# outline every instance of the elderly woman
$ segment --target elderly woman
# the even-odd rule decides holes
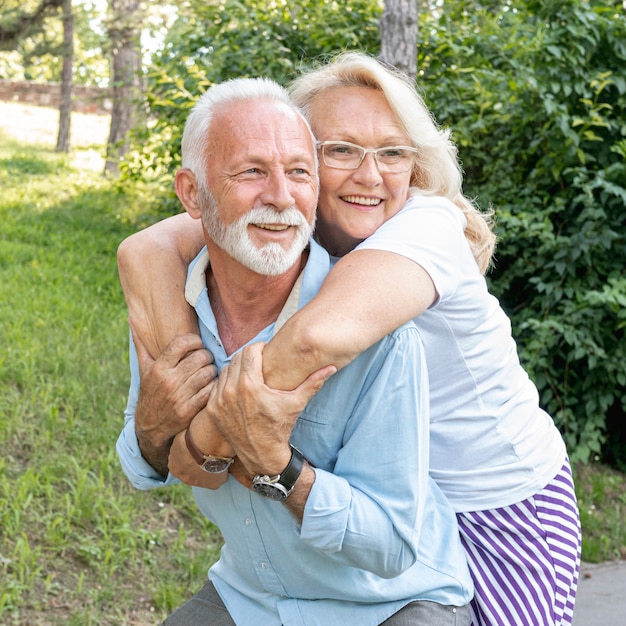
[[[420,331],[426,352],[431,400],[431,473],[455,509],[476,592],[472,607],[474,625],[559,625],[571,623],[578,575],[581,539],[578,511],[565,445],[550,416],[540,409],[537,390],[520,365],[508,318],[488,289],[483,274],[489,266],[495,243],[488,216],[480,212],[462,193],[462,175],[449,134],[440,129],[408,79],[366,55],[350,52],[298,78],[291,87],[291,95],[307,117],[318,140],[320,184],[316,238],[338,260],[317,297],[287,321],[263,351],[263,370],[266,386],[290,390],[319,368],[331,364],[340,368],[387,333],[412,318]],[[163,292],[163,285],[183,284],[187,264],[202,246],[201,229],[184,216],[173,217],[127,239],[119,249],[120,271],[136,336],[156,355],[176,335],[194,331],[195,325],[181,292]],[[214,452],[229,453],[216,434]]]

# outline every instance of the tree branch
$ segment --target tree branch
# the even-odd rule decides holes
[[[2,23],[0,23],[0,51],[10,51],[16,49],[20,41],[43,30],[43,23],[46,17],[50,16],[62,6],[63,0],[42,0],[36,10],[31,13],[17,13],[13,16],[5,14]]]

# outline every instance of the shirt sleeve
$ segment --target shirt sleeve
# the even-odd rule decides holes
[[[142,457],[135,431],[135,420],[134,416],[139,390],[139,369],[136,351],[131,336],[130,343],[129,356],[131,380],[128,399],[125,414],[125,421],[123,429],[117,440],[116,448],[122,468],[130,482],[138,489],[144,490],[179,483],[180,481],[169,473],[165,479]]]
[[[370,571],[384,578],[396,577],[415,562],[425,499],[430,496],[428,470],[428,399],[426,371],[417,329],[411,324],[401,328],[371,348],[343,370],[345,380],[334,381],[344,391],[347,385],[359,385],[360,397],[346,426],[343,443],[333,468],[315,469],[316,478],[308,498],[300,531],[302,541],[347,565]]]
[[[357,246],[357,250],[371,249],[392,252],[406,257],[417,263],[429,274],[441,301],[449,298],[456,292],[463,277],[459,269],[469,266],[475,270],[476,263],[464,233],[467,222],[461,210],[445,198],[416,196],[410,199],[400,212],[383,224],[374,234]]]

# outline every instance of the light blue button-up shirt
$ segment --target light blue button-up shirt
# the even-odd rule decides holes
[[[418,331],[411,323],[388,335],[330,378],[303,411],[293,430],[291,441],[315,467],[315,478],[300,525],[283,504],[254,493],[231,477],[217,490],[193,488],[198,507],[220,529],[225,541],[220,558],[208,573],[236,623],[246,626],[317,625],[325,626],[378,625],[414,599],[459,606],[469,603],[473,590],[453,510],[428,474],[429,438],[428,384]],[[125,426],[116,446],[126,475],[137,488],[147,489],[177,482],[171,475],[163,479],[141,456],[135,434],[134,414],[139,388],[137,357],[131,344],[131,384]],[[190,268],[185,294],[197,311],[204,345],[213,353],[218,370],[230,362],[220,341],[206,290],[205,270],[209,258],[202,252]],[[331,265],[326,252],[313,242],[298,296],[297,308],[305,305],[317,292]],[[275,329],[271,324],[252,341],[270,341]]]

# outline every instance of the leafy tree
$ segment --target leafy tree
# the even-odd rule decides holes
[[[139,0],[109,0],[109,17],[107,26],[112,54],[113,80],[113,106],[109,137],[107,143],[107,155],[104,173],[118,174],[119,161],[128,151],[130,143],[130,132],[138,123],[143,105],[143,99],[140,37],[144,10]]]
[[[178,18],[170,29],[163,47],[153,57],[146,91],[151,119],[150,127],[135,137],[136,149],[127,155],[121,167],[124,176],[134,179],[151,179],[158,182],[171,201],[160,203],[160,215],[179,211],[179,206],[171,190],[171,172],[180,164],[180,140],[186,117],[198,96],[212,83],[240,76],[269,76],[284,85],[295,77],[300,69],[342,49],[364,49],[376,55],[380,46],[378,24],[382,8],[377,0],[303,0],[296,5],[286,1],[254,0],[244,3],[234,0],[203,2],[194,0],[180,7]]]
[[[40,0],[36,5],[33,1],[15,2],[11,0],[1,0],[2,17],[0,21],[0,51],[9,51],[15,49],[20,40],[42,33],[45,28],[46,18],[58,15],[58,10],[62,5],[63,0]]]
[[[56,150],[60,152],[68,152],[69,148],[72,102],[73,81],[74,19],[72,9],[72,0],[63,0],[63,26],[64,38],[63,61],[61,91],[61,100],[59,120],[59,127],[57,141]]]
[[[382,60],[396,67],[413,79],[415,78],[417,71],[418,8],[418,0],[385,0],[383,13],[380,20],[381,48],[380,56]]]
[[[34,1],[0,0],[2,11],[0,19],[0,77],[15,80],[29,80],[62,82],[63,51],[65,47],[61,7],[64,0],[51,0],[38,5]],[[109,76],[109,63],[105,56],[106,47],[104,30],[100,26],[99,10],[93,0],[76,0],[73,4],[74,35],[73,74],[75,83],[89,85],[107,85]],[[46,8],[29,28],[19,28],[20,21],[26,16],[33,16],[44,3]]]
[[[511,317],[523,360],[540,390],[542,403],[555,418],[577,460],[603,452],[606,460],[626,464],[626,367],[626,278],[623,272],[626,261],[626,124],[626,29],[621,2],[545,0],[541,2],[445,2],[443,14],[420,28],[430,34],[419,65],[426,68],[422,81],[441,122],[454,128],[466,172],[467,190],[485,204],[495,204],[500,236],[496,267],[489,280]]]

